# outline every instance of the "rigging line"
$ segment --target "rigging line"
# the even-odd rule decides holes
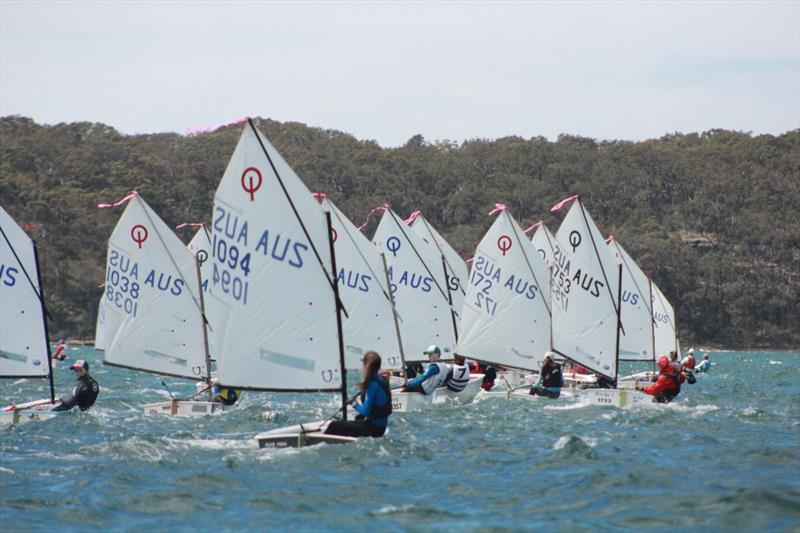
[[[402,226],[403,226],[397,219],[396,215],[390,210],[388,211],[390,216],[402,233],[423,266],[430,276],[446,303],[449,301],[444,291],[439,284],[436,278],[429,268],[408,236]],[[448,303],[448,307],[458,316],[460,316],[458,312],[456,312],[452,305]]]
[[[588,220],[579,197],[577,201],[581,211],[587,231],[591,239],[596,256],[606,283],[607,289],[613,305],[615,313],[619,314],[618,304],[614,299],[608,279],[601,259],[596,244],[593,234],[589,225]],[[625,330],[620,322],[620,327],[622,331],[625,335]]]
[[[248,123],[254,133],[259,144],[278,181],[279,184],[305,236],[309,243],[330,287],[334,291],[334,295],[337,299],[337,303],[341,308],[347,318],[350,318],[343,304],[338,298],[336,287],[336,278],[329,276],[328,272],[314,242],[311,238],[309,233],[297,209],[292,200],[280,175],[261,138],[260,134],[256,128],[251,118],[247,118]]]
[[[19,257],[14,247],[11,243],[2,227],[0,227],[0,232],[5,240],[26,277],[33,291],[42,304],[44,312],[49,319],[54,320],[47,309],[47,308],[42,295],[33,282],[23,263]],[[33,240],[26,236],[33,244]]]
[[[462,293],[465,297],[466,293],[465,290],[462,286],[461,280],[457,276],[453,267],[447,259],[442,247],[435,237],[429,224],[426,218],[423,215],[422,220],[432,240],[439,250],[441,254],[444,258],[445,263],[450,270],[451,274],[459,280],[459,289]]]
[[[505,210],[502,212],[509,217],[509,223],[511,226],[520,245],[522,252],[529,270],[539,290],[540,295],[543,293],[541,285],[538,281],[525,250],[526,244],[531,243],[526,239],[520,239],[516,226],[513,222],[510,215]],[[540,298],[548,313],[552,318],[552,314],[550,308],[544,298]]]
[[[344,230],[347,236],[354,245],[359,255],[373,277],[379,285],[383,294],[387,300],[391,302],[391,298],[380,281],[377,274],[374,271],[362,252],[360,247],[357,244],[355,239],[352,235],[339,214],[338,209],[330,202],[331,207],[330,211],[334,214]]]

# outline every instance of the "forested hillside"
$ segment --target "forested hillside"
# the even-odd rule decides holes
[[[696,134],[675,134],[644,142],[604,141],[562,134],[555,143],[543,138],[473,139],[460,144],[414,137],[401,147],[388,149],[341,132],[260,119],[256,123],[312,191],[324,191],[358,224],[370,209],[387,201],[401,216],[418,208],[466,258],[493,221],[486,215],[495,202],[503,202],[523,225],[542,219],[555,232],[565,211],[549,214],[550,205],[569,195],[579,192],[601,231],[614,235],[675,305],[682,343],[708,343],[738,347],[799,347],[800,338],[800,129],[776,136],[717,130]],[[97,302],[102,293],[106,242],[122,210],[96,208],[97,203],[115,200],[136,189],[168,224],[210,219],[214,191],[242,130],[240,125],[190,137],[172,133],[127,136],[104,124],[82,123],[42,126],[25,117],[0,118],[0,204],[38,240],[53,336],[93,336]],[[371,236],[377,218],[365,230]],[[190,232],[179,234],[188,242]]]

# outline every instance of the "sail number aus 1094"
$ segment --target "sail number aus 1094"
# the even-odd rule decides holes
[[[212,251],[214,258],[212,281],[214,286],[220,287],[223,293],[230,295],[236,300],[246,305],[248,293],[249,284],[246,278],[249,274],[251,256],[250,252],[242,253],[236,245],[230,244],[215,233],[213,236]]]

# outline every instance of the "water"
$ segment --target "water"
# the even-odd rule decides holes
[[[333,394],[245,394],[239,410],[195,420],[144,416],[140,405],[164,398],[159,377],[102,366],[92,349],[72,349],[69,358],[87,358],[102,389],[97,405],[87,413],[74,412],[49,420],[0,429],[0,522],[4,531],[100,528],[107,531],[182,530],[213,527],[225,530],[285,530],[289,529],[418,531],[558,529],[563,530],[800,530],[800,353],[712,352],[716,366],[693,386],[685,385],[680,399],[669,406],[627,411],[595,407],[577,409],[558,403],[536,403],[491,399],[463,407],[443,406],[429,412],[392,415],[390,435],[345,446],[324,445],[300,450],[261,450],[252,438],[258,431],[325,417],[337,407]],[[0,391],[0,404],[44,397],[45,382],[30,380],[5,380]],[[63,393],[71,387],[72,374],[63,366],[56,370],[57,389]],[[194,384],[167,379],[174,392],[191,393]],[[271,422],[263,418],[265,409],[278,414]]]

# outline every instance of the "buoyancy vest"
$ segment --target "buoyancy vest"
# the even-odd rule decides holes
[[[563,378],[560,364],[556,364],[549,367],[545,370],[543,370],[542,380],[541,385],[545,387],[558,388],[563,386]]]
[[[469,381],[470,369],[466,363],[461,364],[453,363],[451,366],[450,372],[445,384],[448,390],[455,392],[459,392],[464,390]]]
[[[366,418],[369,419],[388,417],[392,412],[391,389],[387,380],[380,376],[376,376],[372,379],[380,386],[384,393],[386,399],[385,403],[378,405],[374,400],[370,412]],[[361,398],[362,404],[365,400],[363,392]]]
[[[448,374],[447,367],[444,363],[434,362],[429,365],[435,365],[439,370],[439,372],[422,382],[422,387],[426,395],[427,394],[432,394],[436,388],[442,385],[447,379]]]

